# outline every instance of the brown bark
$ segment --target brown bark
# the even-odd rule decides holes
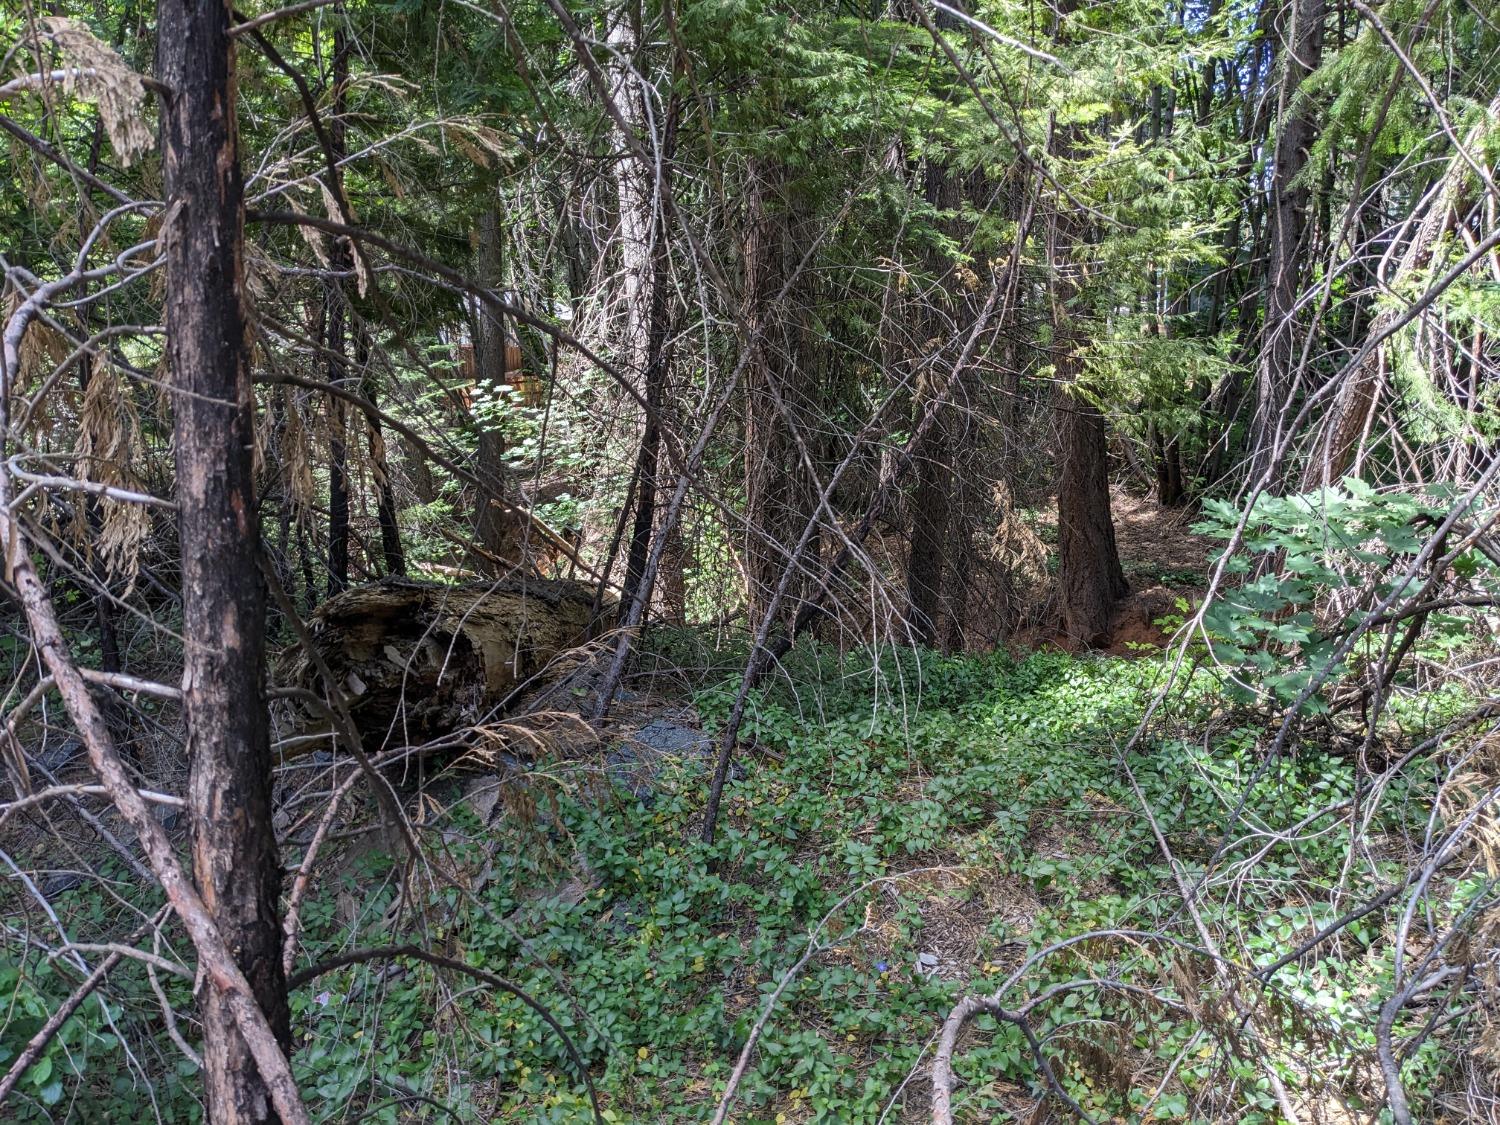
[[[950,527],[950,503],[952,488],[952,468],[945,428],[940,420],[933,426],[929,437],[914,454],[915,472],[911,534],[907,563],[908,624],[913,644],[929,647],[937,643],[940,605],[944,586],[944,566]],[[924,410],[932,394],[918,392],[917,410]]]
[[[348,587],[349,571],[350,516],[347,444],[347,414],[345,402],[337,396],[327,396],[329,440],[328,596]],[[347,370],[345,321],[345,294],[338,280],[330,280],[324,285],[326,308],[325,317],[326,377],[331,386],[345,386]],[[347,266],[348,259],[347,254],[333,257],[335,269]]]
[[[505,486],[503,459],[505,452],[504,437],[495,426],[480,421],[475,474],[481,484],[476,490],[475,532],[478,543],[491,557],[510,558],[514,537],[504,498]],[[505,383],[507,340],[505,323],[496,311],[482,305],[478,308],[474,350],[477,384],[493,392]],[[495,204],[486,209],[481,217],[478,242],[478,281],[488,289],[499,292],[504,286],[502,227],[499,206]]]
[[[914,644],[929,647],[937,643],[949,540],[954,481],[948,404],[914,454],[915,480],[912,495],[912,520],[907,565],[908,627]],[[943,338],[956,304],[947,290],[952,278],[952,264],[942,253],[928,252],[926,266],[935,279],[925,319],[928,349],[938,344]],[[929,206],[947,210],[958,202],[957,180],[945,165],[930,161],[924,169],[924,195]],[[942,388],[934,387],[931,375],[924,373],[917,378],[915,409],[918,417]]]
[[[1251,481],[1259,480],[1271,467],[1281,417],[1293,395],[1293,370],[1297,354],[1295,310],[1305,273],[1309,189],[1299,181],[1317,132],[1311,111],[1297,96],[1304,78],[1321,63],[1326,0],[1285,0],[1278,36],[1282,56],[1278,122],[1268,214],[1268,254],[1261,353],[1256,373],[1256,407],[1252,424]]]
[[[581,581],[510,578],[449,585],[394,578],[352,587],[317,607],[309,619],[316,660],[298,648],[279,669],[288,682],[318,691],[323,680],[319,661],[339,683],[357,683],[360,689],[348,698],[349,713],[363,745],[375,751],[393,742],[419,743],[481,722],[519,686],[540,673],[560,653],[584,641],[590,623],[594,588]],[[610,617],[616,607],[609,603],[603,612]]]
[[[751,621],[758,620],[777,586],[786,561],[783,546],[791,535],[788,516],[795,454],[775,402],[787,384],[790,341],[781,328],[786,313],[777,301],[784,285],[788,235],[779,197],[786,171],[774,159],[754,159],[748,173],[744,249],[743,319],[752,352],[744,374],[744,461],[745,483],[747,602]]]
[[[667,526],[659,526],[658,533],[667,537],[661,557],[659,584],[659,610],[664,621],[669,625],[680,626],[687,624],[687,596],[686,571],[690,560],[687,546],[679,521]],[[658,524],[665,523],[659,519]]]
[[[419,504],[430,505],[439,499],[438,485],[430,463],[424,451],[409,439],[401,442],[403,467],[405,475],[409,481],[414,495]]]
[[[330,468],[327,594],[331,596],[349,586],[350,511],[347,438],[347,408],[343,399],[330,395],[327,402],[329,433]],[[352,269],[353,261],[349,241],[336,238],[330,256],[333,275],[324,282],[325,318],[326,377],[331,386],[346,386],[349,375],[347,344],[348,301],[341,275]],[[333,198],[343,198],[337,178],[337,162],[346,155],[346,111],[348,72],[348,46],[341,26],[335,31],[332,81],[334,86],[333,108],[328,128],[330,168],[325,172]]]
[[[1112,519],[1108,469],[1108,436],[1104,416],[1076,387],[1082,368],[1070,305],[1078,297],[1083,269],[1080,252],[1087,244],[1065,215],[1054,216],[1049,234],[1048,254],[1054,273],[1052,308],[1056,390],[1054,417],[1059,459],[1058,492],[1058,587],[1063,628],[1072,642],[1093,647],[1105,638],[1114,604],[1129,590],[1118,555]],[[1072,139],[1065,130],[1055,140],[1059,154],[1069,156]]]
[[[361,394],[372,407],[365,414],[368,449],[377,492],[377,511],[386,574],[400,576],[406,574],[406,564],[401,540],[396,499],[381,419],[377,410],[379,387],[369,360],[369,337],[364,327],[360,326],[356,335],[356,362],[360,372]]]
[[[253,398],[244,279],[243,190],[237,142],[234,65],[229,6],[221,0],[165,0],[158,8],[158,75],[171,92],[160,110],[166,202],[167,361],[175,396],[173,436],[181,549],[184,652],[183,698],[189,754],[188,794],[194,875],[199,893],[283,1050],[291,1043],[286,988],[280,956],[280,867],[272,821],[271,759],[263,694],[265,602],[259,565],[259,533],[253,483]],[[207,1113],[214,1122],[260,1122],[276,1120],[267,1086],[222,989],[200,990]]]
[[[1176,436],[1168,436],[1153,428],[1151,435],[1151,448],[1158,506],[1165,508],[1182,507],[1188,500],[1185,476],[1183,469],[1180,445]]]
[[[1104,416],[1065,384],[1059,387],[1055,414],[1060,457],[1058,493],[1059,583],[1064,630],[1072,640],[1086,646],[1096,646],[1106,635],[1113,606],[1129,590],[1118,555],[1111,513],[1107,457],[1107,433]]]

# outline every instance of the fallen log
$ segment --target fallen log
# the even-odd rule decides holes
[[[484,720],[559,655],[587,640],[595,586],[571,580],[526,578],[453,584],[390,578],[339,593],[315,608],[307,624],[315,646],[340,686],[367,750],[426,741]],[[283,681],[323,696],[323,685],[306,653],[294,648],[285,657]]]

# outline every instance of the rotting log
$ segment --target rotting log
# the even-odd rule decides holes
[[[422,742],[481,722],[562,654],[586,641],[596,587],[572,580],[531,578],[447,584],[392,577],[341,592],[316,607],[308,623],[314,644],[341,687],[367,750]],[[285,682],[323,695],[318,675],[304,652],[292,649],[283,663]]]

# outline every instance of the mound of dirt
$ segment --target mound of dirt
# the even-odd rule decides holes
[[[1163,619],[1183,616],[1178,603],[1185,595],[1159,584],[1133,593],[1117,604],[1112,614],[1108,635],[1108,644],[1102,651],[1118,656],[1148,655],[1164,648],[1170,640],[1174,628],[1163,628],[1158,622]]]

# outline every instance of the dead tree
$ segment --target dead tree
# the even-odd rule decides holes
[[[271,756],[263,691],[265,600],[259,565],[259,530],[253,478],[254,410],[244,277],[244,206],[237,133],[231,9],[223,0],[167,0],[159,6],[157,76],[170,92],[162,98],[161,134],[166,200],[167,356],[174,401],[173,437],[181,550],[184,651],[183,699],[189,754],[188,794],[194,875],[200,894],[284,1051],[290,1044],[290,1033],[279,914],[280,868],[271,812]],[[200,990],[207,1115],[216,1122],[260,1122],[276,1120],[266,1082],[221,990]]]

